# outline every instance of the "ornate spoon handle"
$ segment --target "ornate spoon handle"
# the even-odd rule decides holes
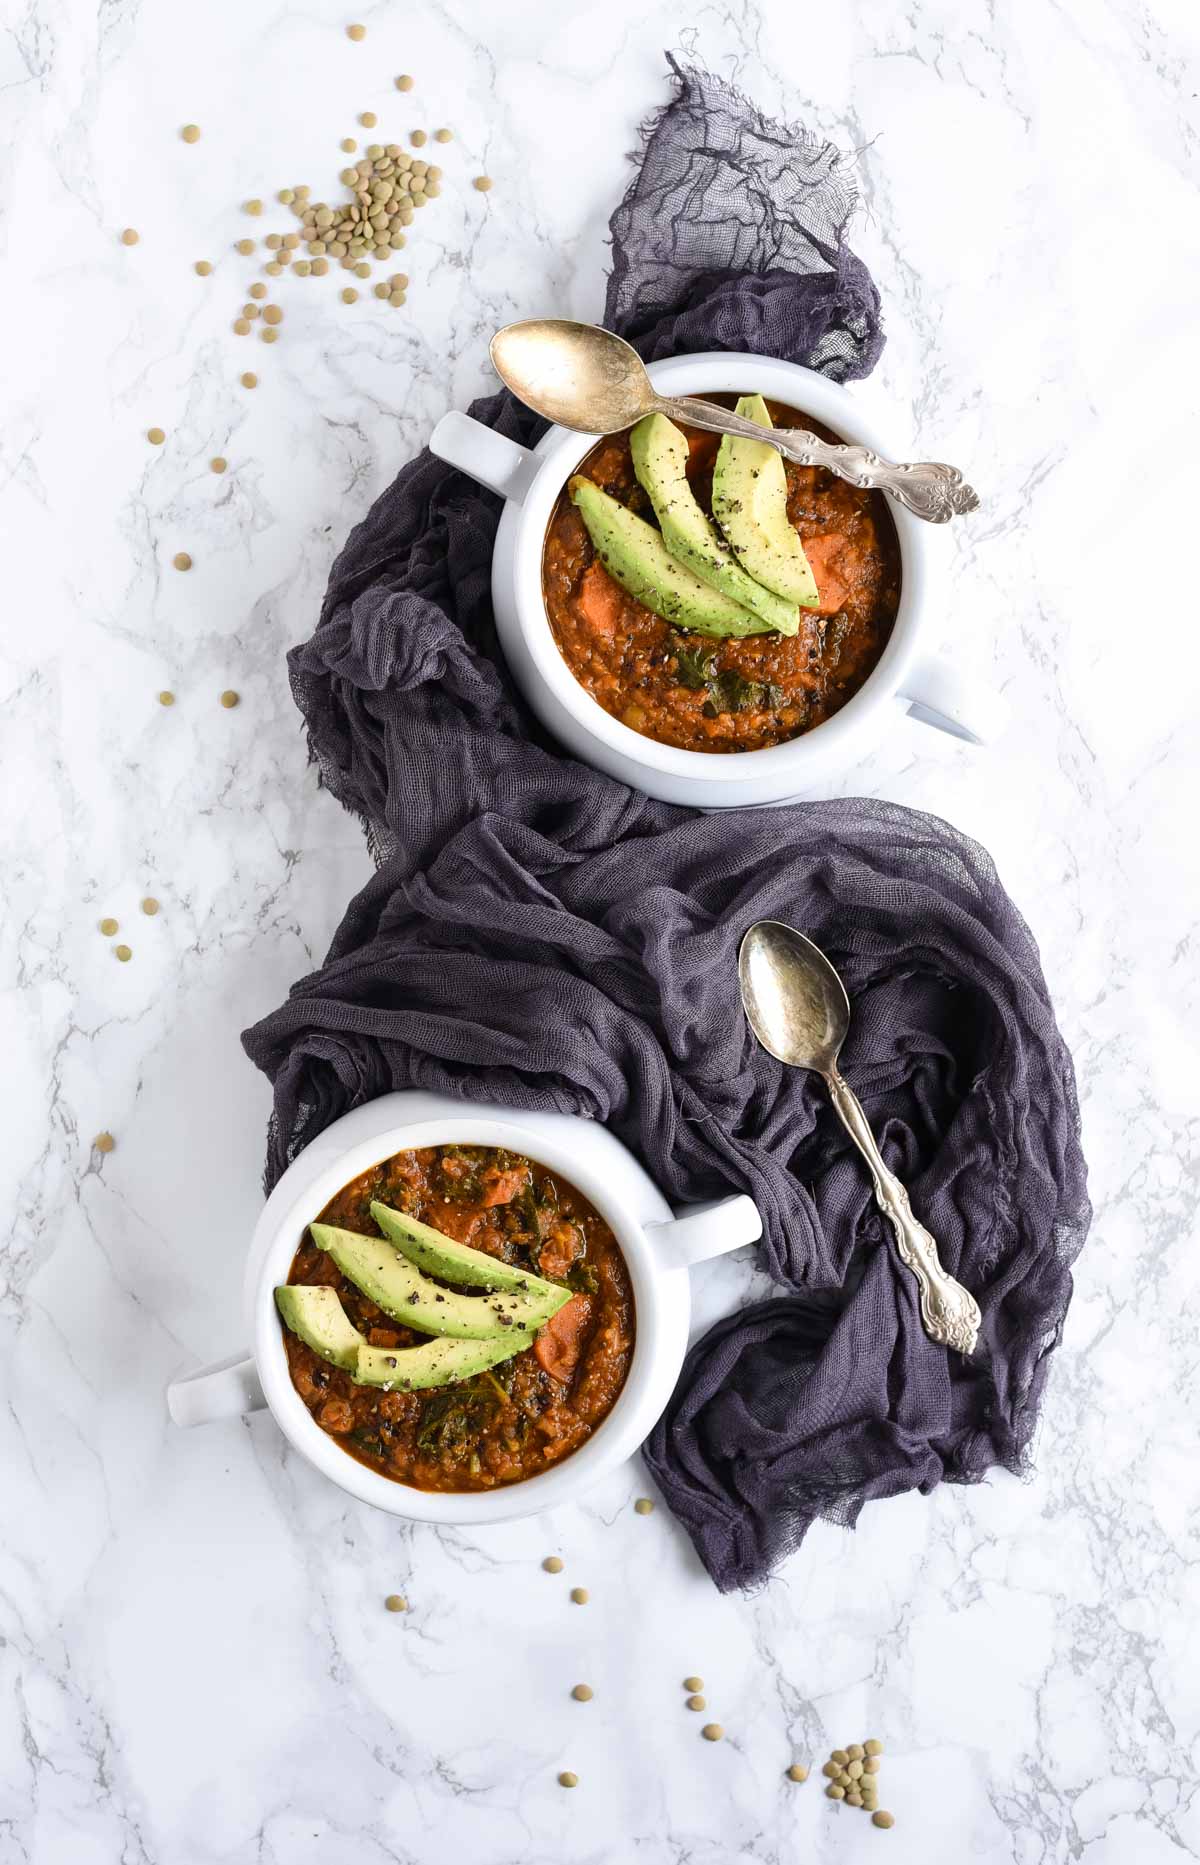
[[[975,1348],[981,1323],[980,1309],[971,1294],[942,1268],[933,1236],[914,1218],[905,1187],[888,1168],[880,1152],[860,1102],[835,1066],[825,1076],[835,1108],[871,1170],[877,1202],[893,1226],[899,1256],[919,1282],[921,1319],[929,1338],[968,1356]]]
[[[781,454],[799,464],[825,467],[857,487],[881,490],[921,518],[941,524],[956,516],[976,510],[980,500],[957,468],[937,462],[891,463],[862,445],[827,442],[805,429],[765,429],[733,412],[695,398],[657,398],[654,404],[658,412],[704,430],[757,440],[775,446]]]

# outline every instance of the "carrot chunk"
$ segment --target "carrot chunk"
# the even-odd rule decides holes
[[[832,614],[843,608],[849,594],[849,586],[839,573],[838,560],[845,549],[848,541],[844,533],[830,532],[803,539],[803,547],[816,581],[819,596],[818,613]]]
[[[570,1379],[578,1363],[583,1345],[583,1337],[590,1317],[591,1303],[589,1296],[577,1294],[559,1310],[539,1332],[534,1344],[534,1354],[540,1365],[552,1378],[564,1382]]]
[[[612,640],[621,614],[624,596],[618,584],[611,578],[598,558],[589,567],[582,578],[576,598],[576,605],[579,616],[585,627],[596,636]]]

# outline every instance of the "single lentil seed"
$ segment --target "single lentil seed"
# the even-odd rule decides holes
[[[653,1513],[655,1505],[653,1499],[646,1497],[640,1497],[634,1503],[634,1512],[643,1516]],[[403,284],[407,287],[408,279],[403,275],[396,275],[396,279],[403,279]]]
[[[594,1692],[589,1685],[580,1683],[574,1686],[571,1693],[574,1700],[581,1702],[587,1702],[593,1699]]]
[[[347,26],[346,31],[349,38],[355,42],[360,42],[366,37],[366,27],[358,22]]]
[[[371,270],[370,264],[364,261],[360,261],[354,265],[353,269],[356,276],[364,280],[370,276]]]
[[[223,456],[215,456],[210,461],[210,470],[216,474],[223,474],[226,470],[227,466],[227,462]]]
[[[856,1758],[848,1763],[846,1771],[851,1779],[856,1780],[862,1777],[864,1770],[862,1761]]]
[[[359,179],[357,168],[348,168],[341,171],[339,179],[347,187],[352,189],[356,187]]]
[[[357,301],[359,295],[356,289],[352,287],[347,287],[342,290],[341,295],[342,301],[348,304],[352,304]]]
[[[399,91],[406,92],[411,91],[414,85],[414,80],[412,76],[407,74],[401,74],[394,79],[395,86]]]
[[[254,389],[258,384],[258,379],[256,374],[252,372],[244,372],[240,378],[242,386],[248,389]]]
[[[186,552],[178,552],[173,559],[173,565],[179,572],[188,571],[192,566],[193,561],[190,555]]]
[[[873,1738],[867,1740],[864,1745],[864,1752],[867,1757],[879,1757],[883,1752],[883,1744],[878,1740]]]
[[[848,1751],[836,1748],[831,1751],[830,1760],[843,1767],[849,1758]]]
[[[865,1775],[872,1776],[878,1773],[880,1769],[880,1761],[878,1756],[871,1755],[866,1758],[863,1765]]]
[[[723,1727],[715,1722],[703,1726],[701,1733],[704,1739],[713,1742],[721,1740],[724,1734]]]
[[[452,131],[448,128],[443,127],[434,130],[434,140],[439,143],[449,143],[452,139]]]
[[[102,1154],[107,1154],[112,1152],[115,1146],[115,1140],[111,1133],[103,1131],[94,1138],[93,1145],[94,1149]]]
[[[251,327],[250,321],[244,317],[240,317],[234,321],[232,328],[236,334],[243,335],[249,334]]]
[[[261,339],[264,343],[273,343],[278,340],[280,333],[277,328],[271,327],[266,327],[261,329],[260,333]]]
[[[213,270],[211,262],[203,259],[194,263],[194,270],[197,275],[204,277],[209,276]]]
[[[193,124],[189,124],[184,126],[181,132],[181,137],[186,143],[193,144],[199,140],[201,135],[201,131],[198,125]]]
[[[265,240],[265,244],[267,248],[274,252],[278,251],[282,245],[282,236],[277,233],[270,233]]]
[[[558,1776],[558,1782],[562,1787],[570,1789],[576,1787],[578,1783],[578,1778],[576,1774],[570,1771],[561,1771]]]
[[[255,301],[250,301],[243,305],[242,310],[242,317],[252,321],[259,318],[261,314],[259,304]]]
[[[263,321],[269,324],[277,324],[282,321],[284,314],[282,308],[276,304],[267,304],[262,312]]]
[[[846,1753],[850,1760],[861,1760],[865,1752],[862,1745],[856,1743],[848,1746]]]
[[[852,1778],[845,1769],[839,1769],[838,1774],[834,1777],[838,1785],[848,1790],[852,1785]]]
[[[263,208],[263,202],[256,198],[245,201],[244,210],[248,215],[255,217],[261,215]]]
[[[170,690],[165,690],[159,693],[158,697],[160,705],[167,707],[173,706],[175,702],[175,695]]]
[[[853,1789],[846,1792],[846,1804],[856,1807],[863,1807],[863,1799],[860,1793]]]
[[[822,1774],[831,1780],[836,1778],[840,1771],[838,1765],[831,1760],[822,1765]]]
[[[302,260],[295,263],[293,269],[295,275],[303,277],[309,276],[311,270],[311,266],[309,260]]]
[[[114,949],[116,958],[122,963],[127,962],[132,958],[132,950],[127,944],[119,944]]]
[[[298,234],[292,232],[283,236],[282,241],[282,248],[287,251],[293,251],[299,247],[300,239]]]
[[[580,1605],[588,1603],[590,1597],[587,1589],[582,1587],[574,1587],[570,1593],[570,1598],[572,1602]]]
[[[289,205],[296,201],[298,191],[286,187],[279,190],[276,197],[280,204]]]
[[[240,702],[240,695],[232,689],[226,689],[220,696],[220,705],[226,709],[232,709],[238,706]]]
[[[123,230],[120,237],[122,243],[128,246],[133,246],[138,243],[140,237],[136,229],[129,227]]]
[[[552,1555],[544,1559],[542,1565],[544,1571],[552,1574],[556,1574],[562,1571],[564,1564],[560,1557]]]
[[[166,437],[164,430],[158,427],[151,427],[147,432],[146,437],[149,443],[155,446],[163,445]]]
[[[427,136],[425,131],[419,129],[412,132],[409,139],[412,146],[418,148],[424,146],[427,140]]]
[[[384,299],[388,298],[389,294],[389,288],[386,283],[380,282],[373,287],[374,294],[377,298]]]
[[[482,192],[487,192],[492,188],[493,184],[492,178],[486,175],[475,177],[472,184],[475,190]]]
[[[235,248],[240,254],[249,256],[255,251],[255,241],[248,238],[244,238],[238,240],[235,244]],[[270,245],[270,235],[266,244]]]
[[[793,1782],[802,1783],[808,1779],[809,1773],[808,1767],[802,1764],[793,1764],[786,1770],[787,1778]]]
[[[327,260],[323,257],[316,257],[312,263],[312,273],[316,276],[325,276],[329,269]]]
[[[704,1686],[702,1677],[696,1676],[691,1676],[683,1679],[683,1686],[686,1691],[691,1692],[697,1692],[702,1690]]]
[[[707,1708],[707,1703],[705,1698],[701,1695],[693,1694],[686,1699],[686,1706],[690,1711],[699,1712]]]
[[[363,127],[372,128],[376,126],[378,120],[376,114],[370,111],[365,111],[360,114],[358,121]]]
[[[99,923],[99,931],[106,937],[112,937],[119,930],[119,923],[115,918],[105,917]]]
[[[387,1611],[397,1613],[407,1610],[407,1602],[403,1595],[391,1594],[385,1597],[384,1605]]]
[[[894,1817],[888,1810],[878,1810],[872,1814],[872,1824],[882,1829],[890,1829],[895,1823]]]
[[[148,896],[141,901],[141,909],[144,914],[149,917],[155,916],[159,911],[159,902],[156,898]]]
[[[845,1789],[836,1782],[831,1782],[825,1791],[826,1796],[834,1800],[843,1800],[845,1797]]]

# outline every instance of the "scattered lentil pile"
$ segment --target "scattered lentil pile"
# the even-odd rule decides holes
[[[894,1825],[894,1815],[878,1806],[878,1777],[883,1749],[879,1740],[872,1738],[863,1743],[854,1743],[845,1748],[835,1748],[821,1771],[828,1780],[826,1793],[829,1798],[869,1812],[876,1827],[886,1829]]]

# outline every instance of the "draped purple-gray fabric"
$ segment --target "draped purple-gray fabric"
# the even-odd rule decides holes
[[[363,821],[379,871],[349,907],[324,964],[242,1039],[275,1086],[267,1182],[317,1133],[349,1108],[393,1088],[428,1087],[464,1097],[582,1113],[610,1125],[676,1203],[748,1191],[765,1219],[760,1258],[782,1293],[724,1320],[693,1348],[671,1405],[645,1448],[651,1470],[719,1587],[751,1586],[796,1546],[818,1515],[851,1524],[866,1499],[1022,1467],[1089,1217],[1072,1064],[1057,1029],[1033,940],[984,852],[939,819],[863,799],[704,816],[652,801],[560,753],[536,727],[512,688],[495,643],[488,579],[499,501],[425,452],[401,471],[338,556],[315,635],[289,656],[292,683],[324,785]],[[882,348],[877,289],[843,239],[855,192],[842,156],[794,128],[769,122],[711,75],[674,65],[675,98],[646,129],[637,174],[615,216],[606,318],[650,358],[696,349],[750,349],[806,363],[840,380],[868,373]],[[814,1080],[782,1069],[750,1039],[738,1002],[735,954],[744,928],[764,915],[789,920],[816,938],[843,972],[855,1010],[843,1064],[947,1264],[980,1298],[983,1345],[970,1363],[930,1344],[863,1170]],[[503,393],[471,410],[507,435],[529,442],[540,424]]]

